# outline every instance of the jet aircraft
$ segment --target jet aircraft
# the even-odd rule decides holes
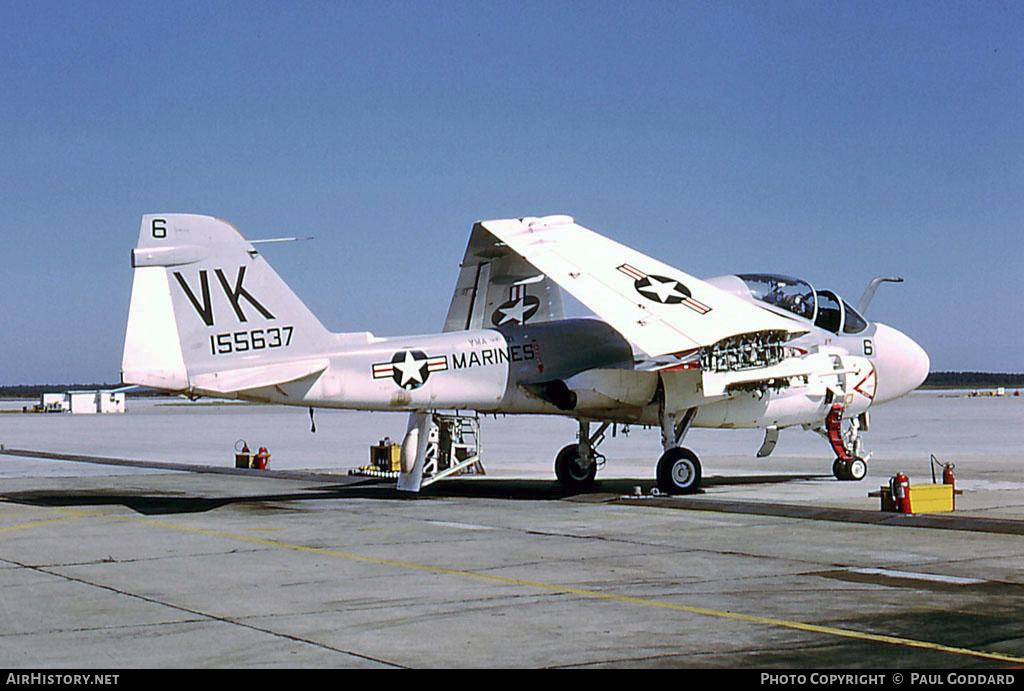
[[[762,428],[766,436],[757,456],[771,454],[782,428],[801,427],[824,436],[834,455],[832,470],[838,480],[861,480],[868,471],[861,433],[867,429],[869,408],[914,391],[927,376],[930,361],[922,348],[902,332],[862,316],[879,282],[899,279],[874,279],[856,310],[833,291],[816,289],[804,280],[773,274],[737,274],[701,280],[578,225],[571,216],[553,216],[483,221],[473,225],[442,334],[379,338],[368,332],[331,333],[277,275],[251,241],[222,219],[192,214],[144,215],[136,248],[132,251],[133,283],[122,365],[122,381],[184,394],[310,407],[409,412],[397,487],[419,491],[433,412],[451,410],[509,414],[555,414],[577,419],[580,437],[559,451],[554,462],[557,479],[571,487],[591,484],[604,458],[597,449],[609,424],[647,425],[660,429],[663,452],[655,465],[658,488],[671,494],[694,493],[701,486],[702,464],[695,452],[682,445],[690,428]],[[593,311],[597,318],[565,318],[562,290]]]

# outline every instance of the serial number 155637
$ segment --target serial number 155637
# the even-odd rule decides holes
[[[282,326],[256,330],[216,334],[210,336],[210,342],[211,354],[216,355],[260,350],[270,348],[288,347],[291,343],[294,327],[290,326]]]

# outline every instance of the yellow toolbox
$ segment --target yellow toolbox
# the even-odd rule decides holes
[[[911,484],[909,488],[910,509],[912,514],[954,511],[955,506],[953,485],[947,484]]]
[[[950,512],[955,510],[955,499],[956,495],[962,494],[962,490],[956,490],[952,484],[917,484],[919,485],[908,485],[911,514],[943,512]],[[881,511],[886,512],[899,512],[890,487],[882,486],[878,491],[867,493],[871,497],[877,497],[881,499]]]

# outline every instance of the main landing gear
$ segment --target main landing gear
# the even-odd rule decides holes
[[[693,451],[680,445],[689,430],[697,411],[696,407],[686,410],[678,420],[676,413],[667,413],[662,406],[661,416],[662,426],[662,444],[664,451],[657,464],[657,486],[660,491],[669,494],[690,494],[698,491],[702,477],[702,468],[698,457]]]
[[[604,456],[597,452],[596,448],[605,438],[604,432],[611,423],[606,422],[601,424],[593,435],[590,434],[590,421],[582,418],[578,420],[580,425],[579,442],[567,445],[556,456],[554,469],[557,479],[564,485],[571,488],[579,488],[593,485],[598,468],[604,465]]]
[[[866,413],[850,420],[849,428],[845,433],[842,428],[842,419],[843,407],[837,403],[831,409],[825,420],[824,428],[818,430],[829,442],[836,455],[832,465],[832,473],[839,481],[861,481],[867,474],[867,460],[871,455],[863,456],[860,434],[861,427],[867,428]]]
[[[657,463],[657,486],[660,491],[670,494],[687,494],[697,492],[702,478],[702,471],[700,461],[693,451],[684,447],[674,447],[664,452]]]
[[[658,461],[656,473],[658,490],[668,494],[682,494],[693,493],[698,490],[702,476],[701,463],[694,452],[679,445],[688,430],[696,412],[695,408],[689,410],[677,421],[673,415],[664,416],[662,441],[665,450]],[[590,486],[594,483],[598,469],[604,465],[604,456],[596,450],[605,437],[605,431],[611,423],[603,422],[592,435],[589,420],[580,419],[580,441],[566,446],[557,454],[554,466],[556,477],[562,484],[570,488],[581,488]]]

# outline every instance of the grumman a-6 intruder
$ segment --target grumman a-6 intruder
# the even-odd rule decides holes
[[[702,469],[696,453],[680,445],[691,427],[766,429],[759,456],[771,454],[781,428],[798,426],[821,433],[834,451],[833,473],[839,480],[860,480],[868,472],[861,439],[870,406],[895,399],[917,388],[930,367],[926,353],[902,332],[861,317],[880,279],[871,283],[857,311],[831,291],[816,290],[804,281],[771,274],[742,274],[700,280],[580,226],[567,216],[482,221],[473,227],[442,334],[378,338],[369,333],[330,333],[277,275],[253,245],[227,222],[198,214],[144,215],[138,245],[132,254],[134,278],[122,368],[123,382],[199,396],[233,398],[298,406],[410,412],[397,486],[419,490],[434,411],[568,415],[579,421],[579,440],[558,452],[554,469],[561,482],[577,486],[593,482],[601,457],[597,448],[612,423],[648,425],[660,428],[664,452],[657,462],[657,486],[667,493],[694,493],[701,483]],[[564,318],[561,290],[566,290],[600,318]]]

